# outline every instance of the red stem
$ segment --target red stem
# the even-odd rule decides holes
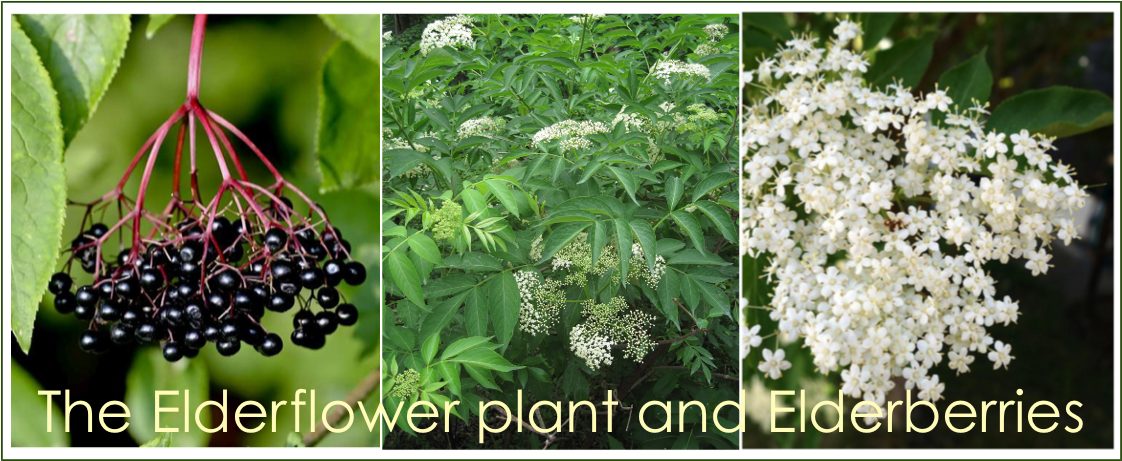
[[[198,100],[201,76],[202,55],[206,24],[207,15],[203,14],[197,14],[195,18],[191,42],[188,73],[187,92],[187,99],[189,103]]]

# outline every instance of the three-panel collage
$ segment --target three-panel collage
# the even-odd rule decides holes
[[[913,449],[924,457],[948,456],[934,449],[978,449],[979,456],[1034,455],[993,449],[1081,449],[1068,456],[1114,457],[1119,453],[1117,234],[1117,6],[1052,6],[1041,11],[871,11],[872,5],[835,5],[837,11],[749,11],[753,5],[707,5],[692,12],[649,5],[588,11],[495,14],[493,6],[432,4],[408,14],[61,14],[5,8],[5,158],[4,323],[10,331],[4,365],[4,457],[87,456],[63,447],[174,447],[181,457],[266,457],[227,448],[342,447],[334,456],[439,457],[447,450],[491,450],[466,457],[505,457],[500,450],[614,451],[632,459],[658,449],[732,460],[752,449],[783,458],[788,449]]]

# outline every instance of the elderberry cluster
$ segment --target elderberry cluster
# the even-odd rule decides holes
[[[318,350],[339,326],[354,326],[359,315],[355,305],[341,301],[338,284],[361,285],[367,277],[364,265],[349,259],[350,246],[339,230],[326,224],[321,231],[308,224],[291,227],[272,225],[266,229],[256,221],[214,216],[212,220],[205,217],[183,219],[162,234],[160,240],[145,240],[138,248],[121,250],[114,264],[104,260],[99,248],[110,228],[96,223],[71,242],[72,261],[77,261],[86,272],[94,275],[94,282],[72,291],[73,281],[67,272],[54,273],[48,285],[58,311],[90,322],[90,328],[80,336],[80,347],[87,352],[102,353],[114,345],[161,342],[164,357],[169,361],[195,357],[209,341],[223,357],[236,354],[244,342],[265,356],[275,356],[285,345],[279,334],[266,331],[260,322],[267,311],[282,313],[299,306],[293,318],[292,344]],[[282,197],[282,205],[274,204],[269,210],[278,220],[291,215],[291,202]],[[317,313],[311,309],[312,299],[319,308]]]

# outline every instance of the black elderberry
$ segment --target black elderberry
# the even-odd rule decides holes
[[[295,296],[300,290],[298,283],[289,282],[284,282],[277,285],[276,287],[278,291],[287,294]]]
[[[358,315],[358,310],[353,304],[345,303],[338,306],[335,310],[336,317],[339,324],[345,326],[351,326],[357,323]]]
[[[334,312],[328,311],[323,311],[315,315],[315,323],[319,331],[325,335],[330,335],[336,331],[338,324],[337,317]]]
[[[166,306],[160,310],[160,319],[166,326],[173,327],[178,327],[183,325],[186,319],[186,315],[183,308],[176,306]]]
[[[216,347],[217,351],[223,356],[233,356],[240,350],[241,344],[238,340],[234,339],[235,340],[221,340],[217,342]]]
[[[127,344],[133,341],[134,335],[134,328],[126,324],[120,322],[113,325],[110,330],[110,338],[113,343],[118,344]]]
[[[114,294],[123,299],[132,300],[141,293],[139,293],[138,285],[134,279],[126,278],[115,283],[114,288]]]
[[[285,312],[292,308],[294,305],[295,300],[293,296],[283,293],[275,293],[269,297],[268,307],[269,309],[275,312]]]
[[[205,309],[200,305],[196,303],[189,303],[183,307],[184,319],[187,324],[194,328],[201,328],[205,322],[206,318]]]
[[[202,266],[196,262],[186,261],[181,261],[178,269],[179,273],[180,279],[192,282],[198,281],[202,274]]]
[[[178,294],[178,298],[185,300],[195,297],[198,294],[199,286],[195,284],[187,283],[179,283],[173,288]]]
[[[314,350],[322,348],[325,344],[325,337],[321,334],[313,329],[298,329],[293,331],[291,338],[293,344]]]
[[[350,243],[346,240],[339,240],[331,243],[328,249],[328,253],[331,257],[336,258],[344,258],[350,253],[351,249]]]
[[[360,285],[366,281],[366,270],[364,265],[356,261],[353,261],[346,264],[344,271],[343,277],[346,283],[352,286]]]
[[[267,333],[259,346],[255,346],[255,349],[264,356],[269,357],[274,356],[281,352],[283,348],[283,342],[277,333]]]
[[[105,332],[96,330],[87,330],[81,334],[79,345],[81,349],[87,352],[97,353],[99,354],[105,352],[110,347],[110,341]]]
[[[229,245],[237,235],[234,231],[232,224],[225,216],[218,216],[212,220],[210,229],[212,234],[222,247]]]
[[[339,295],[337,290],[332,287],[325,287],[320,289],[316,293],[316,300],[319,305],[325,309],[330,309],[335,307],[339,302]]]
[[[242,245],[238,244],[233,244],[235,245],[231,245],[223,251],[223,257],[226,263],[231,264],[236,264],[242,260],[244,256],[244,249]]]
[[[251,311],[256,303],[255,296],[252,291],[244,289],[240,289],[235,291],[232,297],[232,307],[237,310],[243,312],[247,312]]]
[[[182,263],[190,262],[193,263],[197,263],[202,260],[203,246],[201,242],[192,240],[183,243],[179,251],[179,256]]]
[[[248,276],[257,277],[263,277],[265,270],[265,265],[263,259],[259,259],[252,262],[243,270],[243,274]]]
[[[87,257],[82,257],[81,262],[81,267],[85,273],[93,274],[97,267],[97,262],[93,257],[92,255],[89,255],[87,260]]]
[[[109,228],[105,224],[101,223],[95,223],[87,230],[87,234],[96,238],[99,238],[103,236],[108,232]]]
[[[142,312],[135,308],[130,308],[125,310],[122,314],[120,321],[123,324],[135,327],[142,318]]]
[[[127,248],[118,253],[117,258],[117,262],[119,266],[125,266],[130,264],[132,259],[132,248]]]
[[[269,290],[265,286],[261,285],[252,285],[251,292],[253,296],[258,302],[263,303],[269,298],[270,294]]]
[[[197,357],[199,353],[199,349],[185,348],[183,350],[184,357],[189,358],[193,358]]]
[[[99,296],[104,299],[108,299],[112,297],[114,293],[114,284],[110,281],[105,281],[96,286],[97,293],[101,295]]]
[[[239,328],[237,322],[231,319],[226,319],[219,326],[221,337],[228,340],[237,340],[239,336]]]
[[[183,344],[190,349],[199,349],[205,346],[207,339],[202,331],[190,329],[183,333]]]
[[[158,270],[152,269],[148,269],[141,272],[139,279],[141,287],[150,292],[154,292],[162,288],[165,280],[163,274]]]
[[[305,247],[307,254],[311,256],[317,260],[322,260],[327,257],[328,253],[324,247],[318,242],[313,242]]]
[[[242,280],[235,270],[226,269],[217,273],[211,278],[210,282],[212,286],[223,292],[229,292],[235,290],[241,286]]]
[[[153,341],[159,337],[159,329],[156,324],[150,321],[141,321],[136,328],[135,335],[137,341],[144,343]]]
[[[110,301],[105,301],[98,309],[97,318],[104,321],[113,321],[120,320],[123,313],[123,310],[114,303]]]
[[[89,320],[93,319],[96,311],[96,307],[89,307],[74,303],[73,311],[76,317],[80,320]],[[57,303],[56,306],[57,309]]]
[[[216,313],[224,311],[228,305],[227,296],[219,293],[209,293],[206,298],[206,304],[211,311]]]
[[[164,345],[163,350],[163,355],[166,360],[170,362],[174,362],[180,360],[184,354],[183,350],[178,343],[173,341],[169,341]]]
[[[315,321],[314,316],[309,310],[300,310],[294,315],[293,320],[293,327],[296,329],[305,329],[309,327],[309,326],[313,326]]]
[[[213,342],[217,342],[222,339],[221,329],[215,325],[211,324],[207,325],[203,328],[203,335],[207,341]]]
[[[264,244],[269,250],[269,251],[274,253],[279,251],[286,246],[288,239],[288,235],[283,229],[273,228],[266,232],[264,238]]]
[[[272,263],[270,269],[270,273],[274,282],[274,286],[283,283],[292,283],[297,281],[297,276],[295,268],[291,262],[277,260]]]
[[[85,286],[79,287],[74,296],[76,302],[80,305],[88,307],[94,307],[97,303],[100,297],[98,291],[93,286]]]
[[[324,262],[323,269],[327,286],[336,286],[343,280],[346,262],[342,260],[335,259]]]
[[[239,333],[239,339],[240,339],[247,344],[254,346],[260,345],[264,339],[265,335],[265,331],[260,326],[250,322],[242,326]]]
[[[301,271],[299,275],[302,287],[309,289],[317,289],[324,285],[324,273],[322,269],[313,266]]]
[[[54,306],[57,311],[62,314],[68,314],[75,311],[75,308],[79,306],[75,298],[75,295],[67,291],[64,291],[57,295],[54,300]]]
[[[48,284],[48,289],[52,294],[57,295],[64,292],[68,292],[71,288],[72,284],[72,280],[68,274],[60,272],[52,275],[52,276]]]

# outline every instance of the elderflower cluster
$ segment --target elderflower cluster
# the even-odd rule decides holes
[[[442,207],[434,213],[433,235],[435,240],[440,241],[450,241],[456,237],[462,225],[462,207],[458,204],[450,200],[443,202]]]
[[[628,264],[634,269],[628,272],[628,282],[634,285],[645,283],[652,289],[656,288],[662,276],[666,269],[666,261],[661,255],[655,256],[655,263],[653,269],[648,267],[642,246],[638,243],[634,243],[632,247],[632,253]]]
[[[568,17],[569,20],[578,24],[582,26],[586,26],[595,21],[603,18],[606,16],[603,14],[588,14],[582,15],[572,16]]]
[[[385,46],[393,41],[392,32],[393,31],[388,31],[382,34],[381,43],[381,47],[384,48]]]
[[[583,137],[589,135],[606,133],[610,131],[609,127],[602,122],[565,120],[539,130],[532,138],[532,145],[536,147],[543,143],[556,139],[562,139],[561,146],[562,151],[592,148],[592,142]]]
[[[397,374],[394,379],[394,384],[392,388],[388,395],[399,398],[408,398],[417,393],[419,389],[419,381],[420,375],[416,370],[410,369],[406,369],[401,373]]]
[[[427,55],[431,50],[446,46],[453,48],[463,48],[472,46],[473,42],[470,26],[474,20],[470,17],[461,14],[436,21],[427,25],[422,34],[420,48],[423,55]]]
[[[709,69],[705,65],[692,63],[686,63],[679,60],[664,60],[658,62],[649,74],[654,78],[663,81],[667,84],[671,84],[671,77],[679,76],[683,78],[702,77],[708,81],[711,78]]]
[[[611,123],[612,128],[621,123],[624,124],[625,133],[629,133],[633,130],[644,133],[649,133],[650,129],[649,120],[643,115],[635,113],[627,113],[623,111],[626,109],[621,109]]]
[[[717,45],[728,33],[728,27],[724,24],[711,24],[704,27],[704,31],[708,36],[708,41],[697,46],[693,53],[699,56],[705,56],[722,52]]]
[[[384,152],[395,149],[411,149],[420,152],[427,152],[427,147],[421,145],[411,146],[404,138],[398,137],[392,137],[392,131],[387,127],[382,130],[381,143],[381,151]],[[431,173],[431,169],[426,164],[422,163],[402,174],[407,178],[413,178],[418,177],[422,178],[426,177]],[[388,176],[388,169],[386,173]]]
[[[636,360],[641,358],[655,348],[655,342],[650,338],[649,331],[654,326],[654,316],[637,310],[631,310],[622,296],[613,297],[608,303],[597,303],[593,300],[584,301],[582,313],[585,322],[575,326],[570,332],[571,349],[577,357],[583,359],[591,370],[597,370],[599,367],[612,364],[611,348],[617,344],[624,349],[624,359]]]
[[[534,335],[546,331],[556,325],[565,302],[565,295],[561,282],[555,279],[543,279],[536,271],[524,270],[513,274],[520,294],[521,303],[520,308],[520,330]]]
[[[486,116],[468,120],[462,123],[457,131],[457,139],[460,140],[473,136],[490,137],[495,133],[500,131],[507,125],[504,118]]]
[[[836,38],[823,49],[810,36],[792,39],[771,59],[763,60],[756,73],[768,93],[746,112],[742,137],[743,160],[741,242],[743,253],[768,259],[766,273],[776,286],[768,309],[783,335],[802,337],[820,372],[840,371],[845,394],[882,404],[898,375],[925,400],[938,401],[946,385],[932,371],[945,361],[956,373],[968,372],[975,355],[986,356],[996,369],[1010,364],[1012,347],[991,337],[988,327],[1016,322],[1019,314],[1016,300],[997,297],[994,279],[986,272],[986,262],[1022,259],[1033,275],[1048,272],[1051,244],[1058,239],[1066,244],[1078,235],[1071,215],[1083,206],[1086,194],[1067,166],[1051,161],[1052,140],[1023,131],[1009,136],[986,130],[978,116],[964,115],[942,88],[919,97],[897,83],[874,89],[862,79],[868,63],[845,45],[861,34],[859,25],[843,20],[835,30]],[[782,350],[767,351],[759,369],[775,379],[788,366]],[[755,342],[755,330],[742,334]],[[967,110],[983,114],[984,106]]]

